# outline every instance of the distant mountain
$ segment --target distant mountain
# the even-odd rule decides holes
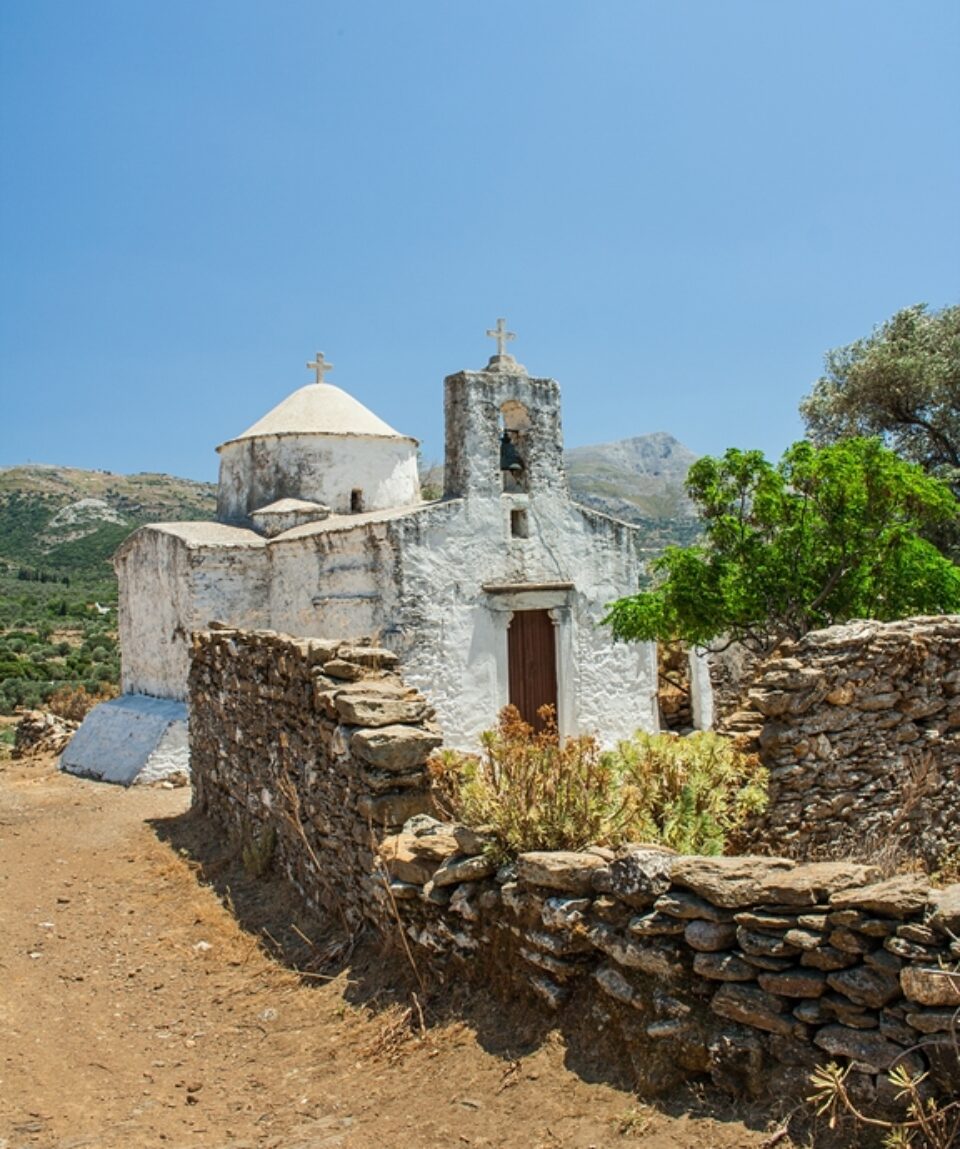
[[[671,543],[682,545],[691,542],[699,530],[695,510],[683,486],[687,472],[697,456],[669,433],[658,432],[603,444],[573,448],[565,452],[565,464],[572,494],[581,503],[644,528],[650,533],[650,550],[658,550]]]
[[[124,475],[66,467],[30,464],[0,468],[0,569],[15,570],[27,568],[54,573],[99,576],[112,574],[107,561],[114,550],[132,530],[146,522],[213,518],[216,501],[216,486],[161,474]]]

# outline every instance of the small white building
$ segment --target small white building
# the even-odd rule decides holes
[[[114,559],[120,582],[119,620],[124,694],[185,702],[190,634],[215,620],[239,627],[271,629],[302,637],[353,638],[371,635],[400,656],[403,675],[433,702],[447,745],[470,749],[509,701],[530,721],[543,704],[555,705],[561,733],[593,732],[608,744],[639,729],[657,729],[656,665],[653,645],[616,643],[600,623],[608,603],[637,589],[640,566],[638,529],[572,502],[563,469],[559,387],[553,380],[533,377],[503,349],[504,332],[498,324],[499,350],[483,371],[463,371],[445,379],[445,490],[441,500],[422,502],[417,473],[417,441],[392,429],[346,392],[323,381],[327,365],[317,358],[317,381],[293,393],[250,429],[222,444],[217,522],[158,523],[139,529],[122,545]]]

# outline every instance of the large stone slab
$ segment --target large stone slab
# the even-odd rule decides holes
[[[856,1004],[872,1008],[880,1008],[900,995],[900,985],[896,974],[866,966],[856,966],[842,971],[832,972],[827,975],[827,980],[831,988],[843,994]]]
[[[900,982],[905,997],[914,1002],[927,1006],[960,1006],[960,973],[955,970],[907,966],[900,971]]]
[[[385,839],[380,848],[380,856],[391,878],[419,886],[423,885],[430,880],[440,863],[439,859],[427,857],[417,849],[417,839],[412,835],[402,833]]]
[[[757,987],[727,982],[717,991],[710,1003],[712,1011],[722,1017],[768,1032],[783,1035],[792,1034],[795,1020],[789,1015],[784,1015],[784,1002],[776,996]]]
[[[893,917],[905,917],[923,910],[928,900],[928,880],[911,875],[899,875],[883,881],[833,894],[829,900],[833,909],[855,908]]]
[[[671,876],[674,883],[690,890],[715,906],[731,909],[762,903],[764,884],[794,869],[797,863],[789,859],[761,857],[698,857],[675,858],[672,867]]]
[[[452,857],[443,862],[432,878],[436,887],[443,887],[464,882],[478,881],[491,876],[496,872],[496,863],[481,854],[473,857]]]
[[[375,796],[362,796],[357,803],[357,811],[360,815],[378,825],[392,828],[402,826],[407,819],[419,813],[433,813],[432,799],[428,791],[409,790],[405,792]]]
[[[518,878],[522,885],[534,885],[576,894],[590,893],[595,872],[605,868],[607,863],[595,855],[569,851],[534,851],[521,854],[518,859]]]
[[[354,754],[363,761],[379,769],[398,772],[408,770],[424,764],[432,751],[442,745],[442,738],[423,729],[404,725],[388,725],[370,729],[359,729],[351,737],[350,747]]]
[[[176,775],[189,776],[189,751],[187,731],[187,708],[185,703],[131,693],[101,704],[89,713],[60,757],[60,768],[72,774],[127,786],[157,781]]]
[[[795,906],[812,906],[826,900],[832,893],[864,885],[877,879],[880,873],[878,867],[845,862],[818,862],[799,865],[794,869],[785,872],[777,871],[762,880],[760,890],[762,903]]]
[[[698,919],[688,922],[684,931],[684,937],[687,944],[694,950],[698,952],[711,953],[722,951],[730,947],[736,941],[736,928],[734,924],[729,922],[717,922]]]
[[[844,1025],[829,1025],[820,1029],[814,1037],[815,1044],[834,1056],[842,1056],[850,1059],[854,1069],[869,1073],[885,1073],[904,1050],[875,1032],[855,1030]]]
[[[944,888],[930,891],[930,903],[933,908],[933,912],[930,918],[930,923],[934,928],[960,935],[960,883],[955,883]]]
[[[608,894],[637,909],[652,905],[658,897],[669,890],[671,871],[677,856],[668,848],[640,846],[623,847],[607,868],[599,869],[594,878],[593,888],[598,892]]]
[[[373,689],[362,691],[340,692],[334,700],[339,719],[345,723],[363,727],[383,727],[395,724],[409,724],[418,722],[423,718],[427,708],[425,700],[420,696],[405,697]]]

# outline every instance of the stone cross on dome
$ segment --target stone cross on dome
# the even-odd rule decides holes
[[[310,369],[314,370],[316,375],[315,382],[319,384],[323,383],[325,373],[333,369],[334,365],[325,361],[324,356],[322,352],[317,352],[314,361],[309,362],[305,365]]]

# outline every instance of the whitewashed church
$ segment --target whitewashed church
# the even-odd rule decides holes
[[[445,490],[441,500],[422,501],[417,468],[417,440],[392,429],[351,395],[324,380],[329,367],[320,354],[310,365],[317,380],[295,391],[251,427],[221,445],[217,522],[156,523],[136,530],[117,552],[123,697],[96,709],[63,757],[65,768],[105,777],[106,760],[127,757],[116,780],[129,781],[147,765],[147,777],[185,755],[185,715],[190,633],[216,622],[307,637],[348,638],[371,636],[400,656],[402,674],[433,703],[447,745],[470,749],[510,701],[530,720],[542,704],[554,704],[561,733],[596,732],[606,744],[657,724],[655,647],[615,642],[601,622],[607,603],[637,589],[640,567],[638,530],[571,501],[563,468],[559,386],[552,379],[532,377],[504,348],[510,333],[497,321],[497,352],[483,370],[459,372],[445,379]]]

